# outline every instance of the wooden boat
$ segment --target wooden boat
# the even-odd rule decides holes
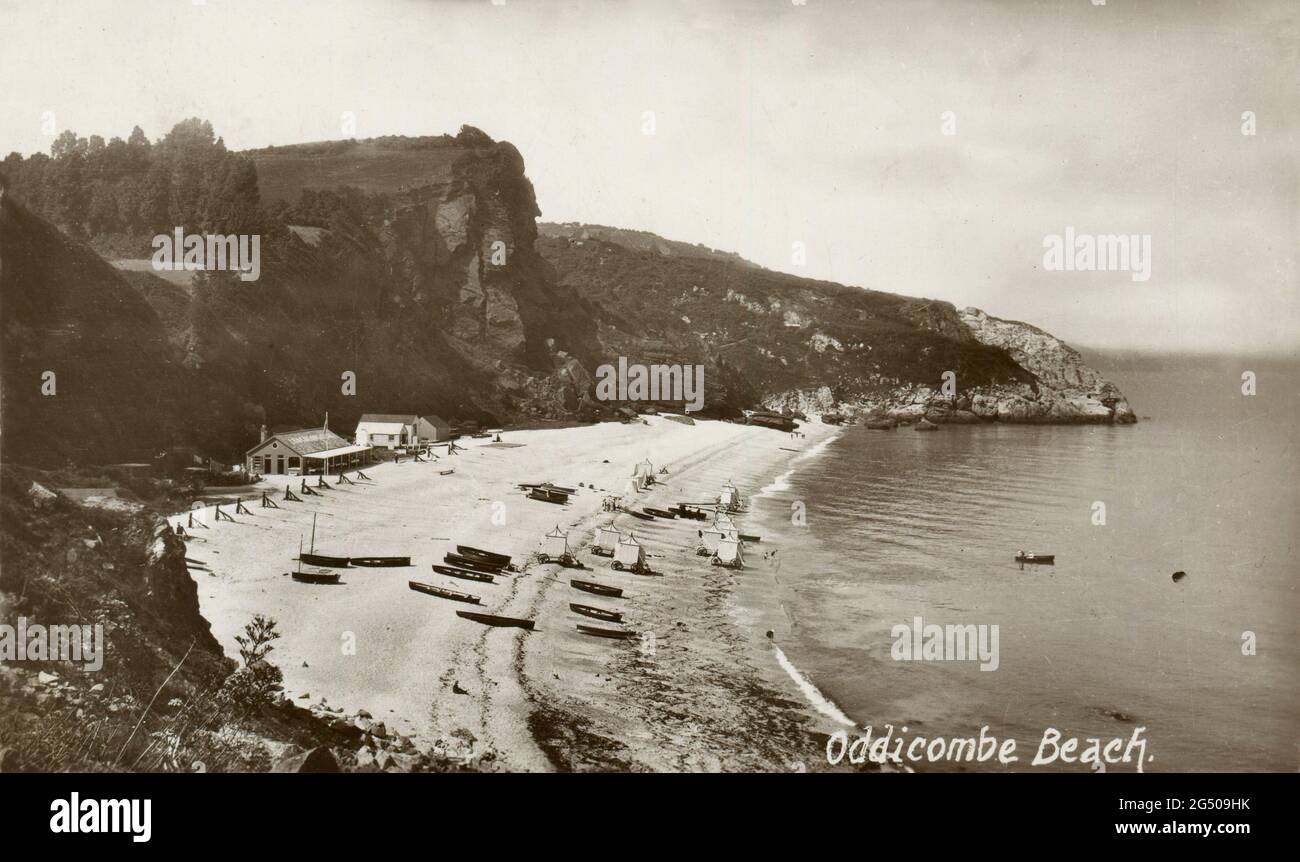
[[[675,512],[651,507],[643,507],[643,511],[655,517],[670,519],[676,519],[677,516]]]
[[[351,557],[350,561],[352,565],[366,567],[405,567],[411,565],[409,556],[402,557]]]
[[[320,584],[338,584],[340,577],[339,573],[326,571],[303,571],[299,570],[290,573],[294,580],[307,583]]]
[[[570,609],[574,612],[586,616],[612,622],[622,622],[623,614],[619,612],[577,603],[570,603]]]
[[[1016,555],[1015,561],[1019,563],[1043,564],[1054,565],[1055,555],[1029,554],[1022,552]]]
[[[516,627],[532,631],[536,621],[483,613],[457,610],[457,616],[490,626],[503,627]]]
[[[584,592],[611,597],[621,597],[624,591],[620,588],[608,586],[588,581],[576,579],[570,579],[571,586]]]
[[[299,561],[311,565],[323,566],[337,568],[345,568],[349,566],[350,561],[350,557],[339,557],[323,555],[311,553],[300,553]]]
[[[600,637],[615,639],[629,639],[637,637],[637,633],[632,631],[613,629],[583,624],[577,624],[576,628],[580,632],[589,635]]]
[[[460,555],[471,558],[478,558],[482,559],[486,562],[498,565],[504,567],[509,565],[512,558],[508,555],[487,551],[470,546],[456,545],[457,551]]]
[[[626,508],[621,508],[622,512],[633,516],[642,520],[655,520],[654,516],[646,513]]]
[[[565,494],[571,494],[576,493],[577,489],[575,488],[555,485],[549,482],[542,483],[521,483],[517,486],[523,490],[540,489],[553,491]]]
[[[311,542],[307,554],[302,551],[302,540],[300,535],[299,570],[301,570],[302,563],[333,568],[345,568],[349,566],[350,558],[314,554],[314,544],[316,528],[317,513],[313,513],[313,519],[311,537]]]
[[[746,542],[755,543],[761,542],[761,538],[760,536],[745,534],[738,534],[738,538],[742,541]]]
[[[672,510],[677,517],[695,520],[707,520],[708,515],[702,511],[691,509],[679,504]]]
[[[411,590],[451,600],[474,604],[479,604],[481,601],[480,597],[465,593],[415,581],[408,581],[408,585]]]
[[[494,574],[502,573],[504,566],[474,558],[448,552],[444,556],[444,562],[462,568]]]
[[[533,488],[528,493],[528,497],[532,499],[557,504],[564,504],[568,502],[568,495],[567,493],[540,488]]]
[[[433,564],[432,569],[438,573],[462,579],[486,583],[494,583],[494,575],[485,573],[460,569],[453,567]]]

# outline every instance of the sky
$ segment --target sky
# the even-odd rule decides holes
[[[344,138],[343,114],[355,116],[355,137],[454,133],[465,122],[519,147],[545,220],[590,222],[644,230],[741,254],[769,269],[946,301],[1029,322],[1083,347],[1231,353],[1300,352],[1300,3],[1074,0],[1036,2],[720,0],[456,0],[135,0],[47,2],[0,0],[6,50],[0,53],[0,153],[47,151],[57,130],[125,137],[136,124],[155,139],[184,117],[206,117],[231,149]],[[1048,271],[1044,259],[1045,238],[1073,234],[1150,236],[1150,277],[1136,282],[1129,271]]]

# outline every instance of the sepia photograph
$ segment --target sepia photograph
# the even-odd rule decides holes
[[[1039,774],[1005,791],[1034,811],[1070,810],[1086,833],[1246,838],[1266,796],[1281,806],[1295,784],[1255,797],[1226,781],[1300,772],[1300,470],[1300,6],[1282,0],[0,0],[0,771],[13,794],[39,797],[26,829],[48,840],[117,832],[154,845],[200,812],[165,813],[180,787],[211,803],[268,789],[267,778],[204,786],[200,773],[908,775],[916,778],[786,778],[780,794],[889,794],[919,806],[940,791],[997,795],[992,774]],[[386,777],[303,782],[302,817],[361,780],[375,800],[457,791]]]

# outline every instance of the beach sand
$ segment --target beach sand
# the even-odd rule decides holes
[[[301,479],[276,477],[261,484],[281,508],[260,508],[255,501],[233,523],[200,513],[209,528],[193,530],[188,555],[211,570],[194,569],[202,610],[229,656],[238,654],[234,638],[255,613],[274,617],[283,633],[272,656],[284,673],[286,693],[300,704],[326,700],[349,714],[363,709],[423,746],[454,735],[513,770],[792,770],[819,757],[818,733],[834,729],[808,707],[774,657],[768,629],[779,644],[787,621],[771,587],[780,570],[763,543],[746,545],[746,570],[716,568],[694,553],[700,521],[640,519],[600,512],[605,493],[621,494],[636,507],[711,500],[730,478],[748,498],[799,456],[836,432],[828,426],[805,424],[806,439],[759,427],[704,420],[690,426],[651,416],[644,422],[504,433],[501,444],[471,439],[463,451],[428,464],[408,460],[365,468],[372,481],[338,485],[297,502],[282,501],[286,484],[297,492]],[[545,532],[557,526],[570,531],[569,544],[588,571],[533,562],[525,571],[484,584],[437,575],[429,567],[462,543],[513,555],[519,565],[540,549]],[[289,578],[301,539],[309,544],[316,513],[315,550],[327,555],[410,555],[411,568],[344,568],[340,585],[305,585]],[[611,521],[643,542],[655,577],[613,571],[608,560],[587,552],[596,525]],[[570,601],[622,610],[627,628],[648,634],[624,642],[580,634],[575,623],[616,626],[578,616],[568,609]],[[536,631],[488,627],[457,617],[458,608],[536,619]],[[563,506],[527,499],[517,483],[546,481],[581,489]],[[418,580],[482,596],[481,608],[412,592],[407,581]],[[649,458],[660,484],[628,497],[633,465]],[[594,596],[569,587],[572,576],[623,587],[622,599]]]

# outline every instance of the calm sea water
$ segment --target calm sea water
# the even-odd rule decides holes
[[[1198,359],[1104,368],[1146,420],[1133,427],[947,427],[934,434],[852,428],[755,501],[753,519],[782,547],[781,597],[793,627],[784,652],[830,700],[858,724],[909,726],[911,735],[971,735],[987,724],[993,734],[1018,739],[1019,768],[1026,768],[1046,727],[1071,735],[1127,738],[1138,725],[1147,727],[1149,771],[1295,771],[1300,761],[1300,630],[1296,591],[1298,366]],[[1000,668],[983,673],[975,662],[907,662],[891,659],[891,628],[919,616],[927,623],[1000,625]],[[1056,566],[1019,568],[1011,559],[1018,548],[1057,554]],[[790,524],[791,503],[800,499],[807,506],[807,527]],[[1241,372],[1258,372],[1258,395],[1241,395]],[[1245,632],[1255,635],[1256,655],[1242,655]],[[1095,502],[1105,503],[1105,526],[1093,525]]]

